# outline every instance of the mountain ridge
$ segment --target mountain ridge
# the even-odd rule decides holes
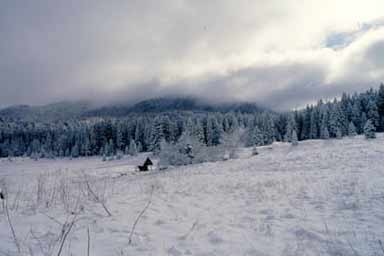
[[[0,118],[4,119],[33,121],[53,121],[69,119],[97,117],[123,117],[132,114],[157,113],[179,111],[204,112],[220,112],[224,113],[231,112],[254,113],[266,111],[270,110],[255,103],[247,102],[237,102],[215,103],[201,99],[192,97],[160,97],[158,98],[153,98],[140,101],[134,104],[126,103],[117,103],[106,105],[100,107],[93,105],[89,102],[82,101],[74,102],[64,101],[40,106],[18,105],[11,106],[6,108],[0,109]]]

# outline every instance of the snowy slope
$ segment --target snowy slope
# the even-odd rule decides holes
[[[90,255],[256,255],[384,255],[384,250],[381,245],[384,235],[384,136],[380,134],[377,140],[368,141],[361,137],[350,139],[322,141],[305,141],[295,147],[282,143],[260,148],[258,156],[251,157],[249,148],[242,150],[241,159],[176,168],[166,171],[141,174],[133,172],[134,166],[146,157],[142,155],[136,158],[110,162],[102,162],[96,158],[69,160],[49,160],[35,161],[18,159],[12,162],[5,160],[0,161],[0,180],[7,185],[9,197],[8,204],[12,221],[23,255],[57,255],[60,248],[61,229],[66,221],[78,218],[63,244],[62,255],[87,255],[87,228],[90,235]],[[0,255],[18,255],[4,213],[1,208],[0,213]],[[84,185],[85,179],[113,215],[109,218],[101,204],[94,199]],[[130,245],[129,240],[132,225],[150,199],[151,203],[138,222]]]

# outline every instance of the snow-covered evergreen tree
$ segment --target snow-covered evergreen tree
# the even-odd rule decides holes
[[[348,136],[353,137],[357,135],[356,127],[355,126],[353,122],[351,122],[349,123],[348,132]]]
[[[352,106],[352,109],[351,120],[354,124],[356,127],[357,134],[362,132],[364,123],[362,123],[361,116],[361,110],[360,103],[357,101],[355,101]]]
[[[380,118],[378,110],[378,108],[375,101],[372,99],[371,98],[368,102],[367,109],[367,119],[371,120],[372,123],[375,127],[379,127],[379,122]]]
[[[123,128],[122,124],[119,123],[117,126],[116,135],[116,146],[118,150],[122,150],[124,145],[123,138]]]
[[[338,130],[341,130],[341,126],[340,120],[341,114],[339,106],[338,107],[337,102],[335,99],[335,101],[331,109],[330,108],[329,123],[329,132],[331,137],[337,137],[337,134]]]
[[[203,126],[200,120],[198,119],[194,122],[193,129],[193,133],[192,137],[193,137],[198,141],[201,143],[204,143],[205,141],[204,131]]]
[[[316,108],[312,110],[310,120],[310,131],[309,138],[312,139],[317,139],[319,135],[319,124],[320,126],[319,114],[318,110]]]
[[[136,156],[138,152],[137,153],[137,149],[136,144],[134,140],[131,140],[130,143],[129,148],[129,152],[128,150],[129,155],[134,156]]]
[[[343,135],[342,130],[341,128],[338,128],[336,132],[336,138],[338,139],[342,139]]]
[[[287,142],[291,142],[293,138],[292,139],[293,131],[295,131],[296,133],[296,137],[297,135],[296,128],[296,123],[294,118],[293,115],[289,115],[287,120],[286,133],[284,139]]]
[[[139,141],[137,144],[137,152],[142,152],[143,150],[142,143]]]
[[[373,124],[373,123],[369,118],[364,126],[364,134],[366,139],[372,139],[376,138],[376,134],[375,133],[376,129],[374,125]]]
[[[246,146],[259,146],[264,145],[264,140],[263,135],[258,127],[259,126],[255,126],[247,133],[249,133],[248,138],[248,142],[247,140]]]
[[[210,146],[215,146],[219,144],[220,144],[221,134],[221,128],[218,121],[217,120],[213,115],[209,115],[207,119],[207,128],[206,126],[207,134],[207,145]]]
[[[384,131],[384,85],[383,82],[380,86],[377,97],[377,106],[380,119],[378,132],[379,131],[382,132]]]
[[[75,158],[79,157],[79,148],[78,144],[75,144],[72,148],[71,153],[71,157]]]
[[[330,138],[330,135],[327,127],[323,126],[321,132],[321,139],[325,139],[326,140]]]
[[[162,118],[158,117],[156,117],[152,125],[151,138],[150,147],[149,145],[149,150],[156,152],[160,152],[161,142],[166,139],[165,138],[163,127]]]
[[[291,143],[293,146],[297,146],[298,144],[298,137],[295,129],[294,131],[293,129],[291,139]]]

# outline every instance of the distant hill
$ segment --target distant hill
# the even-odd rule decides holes
[[[127,104],[116,104],[95,108],[90,103],[84,102],[62,102],[41,106],[35,106],[21,105],[13,106],[0,110],[0,118],[7,120],[42,121],[47,121],[65,120],[78,118],[97,117],[122,117],[133,113],[137,114],[144,113],[154,113],[178,111],[205,112],[220,112],[224,113],[234,111],[234,112],[253,113],[264,111],[266,109],[253,103],[227,103],[217,104],[190,97],[165,97],[146,100],[137,103],[133,105]]]
[[[0,110],[0,118],[5,119],[31,121],[51,121],[71,119],[81,117],[83,114],[91,109],[91,104],[86,102],[61,102],[40,106],[19,105],[8,107]]]
[[[219,104],[211,103],[195,98],[190,97],[176,98],[167,97],[169,98],[158,98],[145,100],[133,105],[115,105],[107,106],[89,111],[84,115],[91,116],[115,116],[115,117],[127,115],[131,113],[155,113],[175,111],[207,112],[228,112],[235,111],[233,112],[251,113],[260,112],[266,110],[266,109],[253,103],[225,103]]]

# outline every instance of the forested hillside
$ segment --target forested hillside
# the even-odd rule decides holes
[[[12,113],[8,113],[0,119],[0,157],[15,156],[52,157],[72,157],[98,155],[104,155],[108,156],[136,151],[160,151],[162,143],[175,144],[184,135],[205,146],[215,146],[225,142],[232,136],[239,136],[237,142],[248,146],[269,144],[275,141],[285,141],[313,139],[325,139],[360,134],[364,132],[364,126],[369,122],[373,124],[375,130],[380,132],[384,131],[384,84],[378,90],[371,89],[363,93],[350,95],[344,93],[341,98],[328,102],[321,100],[315,105],[311,105],[302,110],[284,113],[277,113],[263,109],[251,104],[238,104],[215,106],[196,105],[195,101],[186,101],[174,99],[170,101],[162,100],[145,101],[134,106],[127,112],[123,111],[116,115],[107,115],[111,109],[99,110],[100,114],[85,111],[81,111],[82,115],[62,116],[58,115],[54,122],[20,117],[10,118]]]

